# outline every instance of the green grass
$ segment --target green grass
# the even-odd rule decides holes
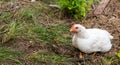
[[[58,55],[54,53],[49,51],[49,52],[34,52],[35,53],[29,54],[27,58],[34,61],[34,62],[41,62],[41,63],[46,63],[51,65],[55,65],[55,64],[67,64],[66,61],[70,59],[69,57],[66,57],[62,55]],[[68,64],[69,64],[69,63]]]
[[[56,28],[56,26],[49,26],[51,27],[47,26],[49,27],[39,24],[41,25],[36,25],[32,23],[26,23],[14,22],[9,23],[11,24],[6,24],[6,26],[5,26],[0,30],[7,30],[6,32],[1,35],[3,36],[2,41],[3,45],[4,43],[8,43],[12,40],[15,40],[19,38],[23,39],[32,40],[38,41],[42,43],[40,44],[46,45],[50,45],[52,46],[53,44],[57,44],[65,46],[65,45],[69,45],[70,42],[71,44],[71,39],[69,37],[65,36],[65,35],[69,34],[69,30],[68,27],[63,24],[59,24]],[[62,63],[63,60],[64,62],[67,58],[68,60],[68,58],[62,55],[59,55],[55,54],[52,50],[51,52],[43,53],[38,52],[31,54],[30,53],[29,59],[40,62],[44,62],[48,63],[49,62],[52,62],[53,64],[58,63]],[[20,62],[19,61],[14,59],[15,58],[11,57],[10,60],[12,60],[16,62]],[[7,54],[10,55],[12,54]],[[46,61],[47,61],[49,61],[47,62]]]
[[[16,34],[16,29],[17,31],[16,26],[17,24],[14,22],[11,23],[3,27],[4,28],[6,29],[2,30],[7,32],[3,35],[2,42],[3,43],[4,43],[10,40],[10,39],[14,39]]]
[[[70,36],[66,36],[71,32],[69,32],[69,28],[63,23],[58,23],[55,21],[57,20],[53,21],[53,23],[57,23],[57,26],[56,24],[55,24],[48,26],[41,24],[41,22],[45,23],[52,19],[51,17],[51,13],[53,16],[53,12],[48,14],[49,13],[45,11],[50,11],[45,7],[41,7],[41,4],[37,4],[33,5],[32,4],[30,5],[26,5],[21,7],[20,9],[16,10],[17,11],[13,13],[12,11],[8,12],[3,12],[0,17],[0,23],[3,23],[3,25],[1,25],[0,32],[0,39],[1,39],[0,43],[5,44],[10,42],[14,40],[15,42],[18,39],[24,39],[29,41],[31,40],[38,41],[42,44],[46,46],[47,45],[52,46],[53,44],[57,44],[65,46],[65,45],[69,45],[71,42],[71,38],[68,37]],[[50,63],[51,61],[54,64],[59,63],[59,64],[64,62],[66,59],[70,59],[69,58],[62,55],[58,55],[53,52],[53,51],[45,53],[41,53],[38,51],[39,52],[29,54],[28,58],[33,61]],[[5,61],[8,60],[14,61],[15,63],[22,64],[18,59],[14,58],[14,56],[13,54],[17,55],[16,51],[9,50],[5,51],[4,50],[5,49],[2,49],[0,50],[5,56],[1,56],[1,59]],[[41,21],[40,17],[43,17],[42,19],[44,21]],[[51,19],[49,19],[45,18],[47,17]],[[6,52],[4,54],[2,51]],[[42,16],[46,16],[44,17]],[[47,61],[49,62],[46,62]]]
[[[23,37],[27,39],[31,39],[38,40],[45,44],[49,44],[50,42],[50,44],[57,43],[65,43],[63,44],[70,43],[71,42],[69,37],[67,37],[63,36],[69,34],[69,29],[63,24],[61,24],[56,27],[57,26],[46,27],[42,25],[35,25],[30,23],[26,23],[22,24],[24,23],[13,22],[9,24],[8,24],[1,29],[4,33],[5,30],[7,32],[3,34],[2,43],[4,43],[12,39],[20,37],[20,38]]]
[[[26,5],[26,7],[22,6],[24,7],[20,9],[18,9],[18,11],[13,14],[11,13],[13,12],[3,12],[1,16],[0,17],[0,22],[2,23],[7,22],[6,24],[1,27],[0,32],[2,33],[1,37],[3,37],[2,39],[2,43],[8,42],[9,40],[14,39],[19,37],[22,38],[20,37],[27,39],[31,39],[38,40],[45,44],[48,43],[63,43],[65,44],[70,42],[70,38],[64,37],[64,35],[69,34],[69,28],[64,24],[60,23],[60,25],[58,22],[57,27],[53,25],[49,26],[47,26],[40,23],[43,22],[43,23],[47,22],[45,23],[49,22],[49,19],[43,18],[41,19],[45,21],[44,22],[39,19],[39,17],[43,17],[44,16],[49,17],[47,16],[52,17],[48,15],[50,15],[54,13],[50,13],[48,14],[47,12],[47,15],[43,14],[40,13],[44,11],[45,10],[40,10],[45,8],[46,7],[41,7],[41,5],[40,4],[36,5]],[[56,23],[54,20],[53,23]]]
[[[18,52],[19,51],[14,51],[1,47],[0,48],[0,61],[5,61],[3,62],[11,61],[17,64],[23,65],[22,64],[20,61],[19,59],[18,61],[18,57],[22,57],[22,53]]]

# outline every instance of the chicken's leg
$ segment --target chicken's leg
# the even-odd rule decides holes
[[[83,58],[82,53],[81,51],[79,57],[81,60]]]
[[[96,54],[96,52],[94,52],[93,55],[94,57]]]

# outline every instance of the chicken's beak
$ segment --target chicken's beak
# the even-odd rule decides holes
[[[75,31],[75,30],[71,28],[70,31],[70,32],[77,33],[77,31]]]
[[[70,32],[73,32],[73,29],[70,29]]]
[[[70,32],[75,32],[75,26],[73,24],[71,28],[70,27]]]

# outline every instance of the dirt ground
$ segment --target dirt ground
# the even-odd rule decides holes
[[[95,16],[88,16],[87,21],[88,22],[82,25],[84,25],[89,28],[97,28],[104,29],[110,32],[114,37],[114,39],[112,41],[113,47],[111,51],[113,54],[117,51],[120,50],[120,5],[119,7],[120,3],[120,2],[119,2],[115,0],[111,0],[107,7],[106,7],[104,11],[101,15]]]
[[[54,52],[58,54],[70,55],[72,57],[76,59],[76,60],[73,61],[75,62],[79,62],[83,65],[101,65],[102,61],[100,61],[104,58],[109,58],[113,57],[116,58],[116,51],[117,53],[120,49],[120,2],[119,2],[116,0],[111,0],[101,15],[94,16],[93,13],[93,11],[89,13],[86,19],[86,22],[85,23],[81,23],[81,21],[80,20],[66,19],[60,20],[63,21],[67,21],[63,23],[68,24],[69,28],[73,23],[79,23],[83,25],[88,28],[97,28],[104,29],[110,32],[112,36],[113,34],[114,38],[112,41],[112,44],[113,46],[111,50],[107,53],[98,53],[94,56],[91,54],[87,54],[83,53],[83,55],[87,60],[88,61],[84,61],[78,60],[79,54],[80,51],[76,49],[70,45],[68,48],[68,46],[66,47],[62,47],[58,45],[55,45],[59,47],[56,49],[60,51],[58,51],[55,50]],[[15,45],[9,45],[8,43],[9,48],[12,49],[22,51],[26,53],[26,54],[29,53],[33,52],[40,49],[51,49],[51,50],[55,48],[57,48],[53,46],[53,48],[45,47],[39,44],[31,45],[30,41],[24,40],[20,40],[17,42],[15,42],[20,44]],[[32,62],[25,60],[27,61],[23,61],[24,63],[24,65],[34,65]],[[68,52],[70,51],[63,53],[62,51],[61,53],[60,49],[69,50],[72,52]],[[113,61],[112,65],[120,65],[120,63],[119,62],[115,62],[115,64]],[[41,64],[36,64],[36,65],[40,65]],[[40,42],[35,42],[38,43]]]
[[[120,5],[119,7],[120,3],[120,2],[119,2],[115,0],[111,0],[107,7],[106,7],[104,11],[101,15],[95,16],[89,16],[87,19],[88,22],[85,24],[84,25],[89,28],[97,28],[104,29],[110,32],[114,37],[114,39],[112,41],[113,47],[111,51],[110,50],[110,55],[116,54],[114,53],[119,50],[120,50]]]

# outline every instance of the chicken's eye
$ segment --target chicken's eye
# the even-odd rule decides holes
[[[75,27],[75,29],[78,29],[78,27]]]

